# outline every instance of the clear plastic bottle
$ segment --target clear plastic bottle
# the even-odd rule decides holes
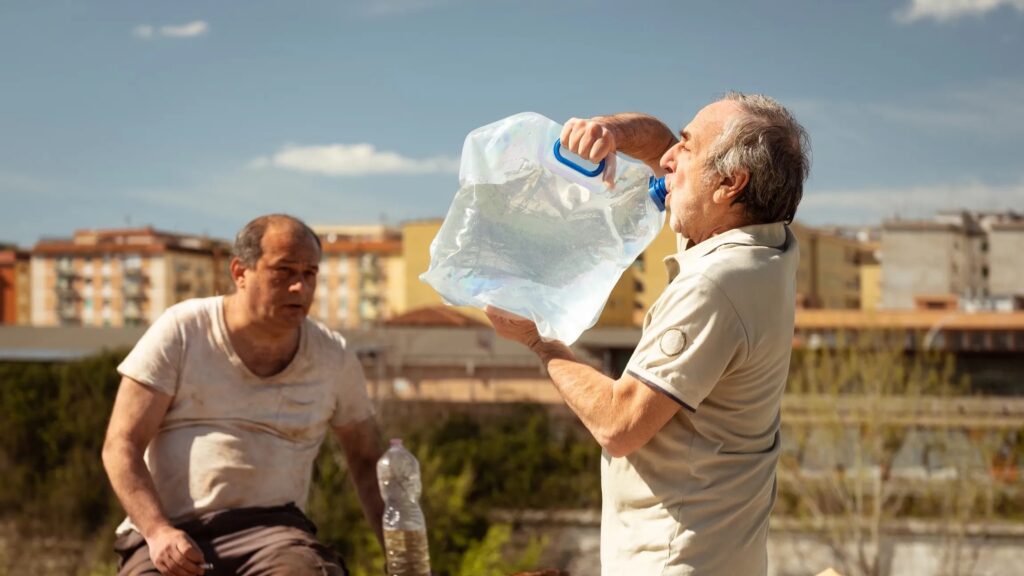
[[[387,570],[388,576],[430,576],[430,565],[425,519],[418,502],[422,491],[419,462],[402,444],[401,439],[392,439],[390,447],[377,463],[378,480],[385,507],[383,517],[383,525]]]
[[[588,328],[595,324],[618,278],[657,235],[664,224],[665,181],[656,179],[644,164],[619,155],[614,188],[608,189],[600,176],[605,163],[590,171],[561,150],[559,139],[562,126],[536,113],[521,113],[469,133],[463,148],[459,188],[443,225],[431,245],[430,269],[420,277],[452,304],[484,308],[489,305],[534,320],[542,337],[571,344]]]

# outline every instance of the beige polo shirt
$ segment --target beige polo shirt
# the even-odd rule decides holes
[[[603,575],[764,575],[767,570],[766,544],[769,515],[775,499],[775,469],[780,449],[779,430],[781,399],[788,372],[793,331],[798,250],[795,238],[782,223],[735,228],[666,259],[671,282],[646,316],[642,338],[627,366],[627,372],[678,403],[683,408],[643,447],[623,459],[604,455],[602,469],[603,508],[601,554]]]
[[[373,414],[359,360],[340,335],[309,319],[301,326],[299,349],[291,362],[281,373],[265,378],[253,374],[235,353],[226,330],[222,296],[185,301],[166,310],[148,330],[118,368],[119,373],[173,398],[158,432],[144,454],[161,503],[172,524],[187,520],[207,512],[239,507],[272,506],[294,503],[303,509],[307,499],[314,461],[329,425],[338,426],[368,418]],[[135,528],[129,519],[124,520],[117,533]]]

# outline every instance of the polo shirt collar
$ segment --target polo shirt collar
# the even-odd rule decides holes
[[[760,246],[785,249],[787,242],[787,227],[781,222],[774,223],[753,225],[732,229],[712,237],[687,249],[682,249],[674,255],[667,256],[664,260],[669,272],[670,283],[682,268],[726,245]]]

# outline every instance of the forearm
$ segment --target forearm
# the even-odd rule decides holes
[[[170,522],[163,510],[151,475],[145,465],[141,452],[129,443],[115,443],[104,448],[103,459],[112,488],[132,522],[147,541],[158,529],[170,526]]]
[[[607,447],[612,444],[621,426],[619,410],[623,407],[616,405],[614,380],[590,366],[578,361],[570,348],[559,342],[538,342],[530,347],[538,355],[545,366],[549,376],[562,398],[602,447]]]
[[[356,490],[365,516],[382,547],[383,543],[382,520],[384,505],[380,492],[376,471],[376,458],[361,458],[358,462],[350,461],[349,465],[351,469],[353,484]]]
[[[672,130],[655,117],[639,113],[622,113],[606,116],[600,116],[595,119],[607,126],[613,132],[618,151],[656,167],[664,152],[677,143],[677,139]]]

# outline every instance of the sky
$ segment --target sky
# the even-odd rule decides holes
[[[601,0],[316,0],[310,1],[0,0],[0,240],[31,247],[42,237],[69,237],[77,229],[152,225],[161,230],[229,238],[252,216],[285,211],[314,224],[374,224],[443,217],[458,187],[459,156],[464,138],[473,129],[522,111],[535,111],[556,121],[631,110],[655,115],[675,130],[687,124],[699,109],[729,90],[764,93],[786,105],[811,134],[813,166],[796,219],[812,225],[872,225],[886,218],[930,218],[937,209],[1024,210],[1024,0],[761,1]]]

